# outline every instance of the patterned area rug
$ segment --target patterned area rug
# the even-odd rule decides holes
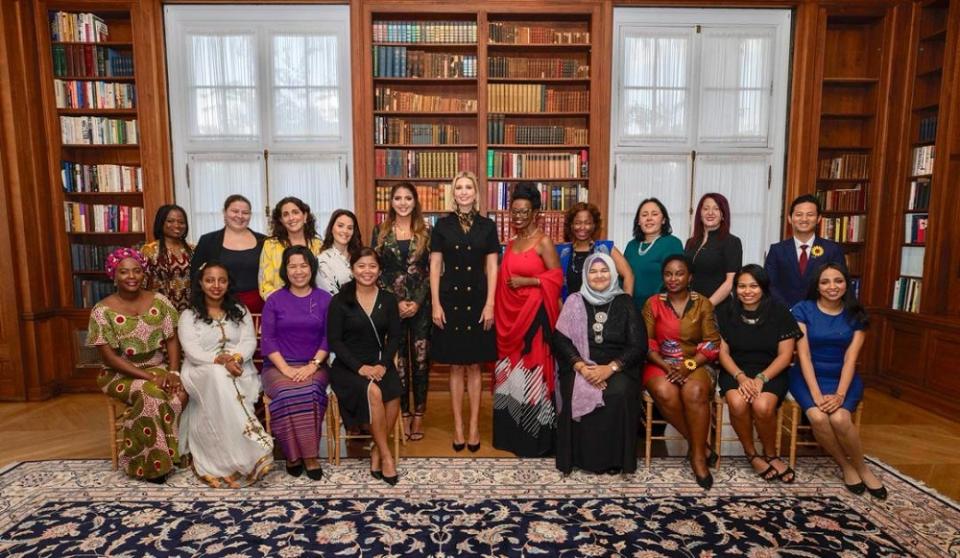
[[[801,460],[797,485],[767,484],[735,460],[725,462],[710,493],[699,490],[682,459],[657,459],[651,469],[627,477],[577,473],[563,479],[554,468],[552,460],[413,458],[401,460],[401,483],[392,488],[369,477],[366,461],[347,460],[339,467],[327,466],[324,480],[316,482],[274,471],[257,487],[231,491],[206,488],[187,471],[178,471],[164,487],[132,481],[111,470],[108,461],[54,461],[13,464],[0,472],[0,557],[126,556],[131,557],[202,556],[206,557],[305,556],[619,556],[762,557],[785,556],[960,556],[960,507],[881,463],[875,463],[891,495],[884,503],[845,492],[835,470],[823,457]]]

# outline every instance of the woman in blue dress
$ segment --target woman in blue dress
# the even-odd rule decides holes
[[[594,253],[602,253],[611,256],[615,264],[617,272],[622,280],[622,288],[629,295],[633,294],[634,278],[632,269],[620,250],[615,247],[612,240],[601,240],[597,238],[602,225],[602,216],[598,208],[593,204],[578,202],[566,212],[564,222],[564,234],[566,242],[555,245],[561,264],[561,269],[564,275],[564,283],[561,295],[564,301],[570,293],[580,292],[583,280],[583,268],[586,257]]]
[[[848,288],[849,280],[842,268],[834,263],[826,263],[817,270],[808,290],[807,299],[794,306],[792,311],[804,336],[797,341],[798,364],[794,364],[789,373],[790,391],[808,418],[817,441],[841,468],[846,488],[855,494],[862,494],[865,490],[878,499],[885,499],[888,493],[880,480],[866,467],[860,437],[851,417],[863,395],[863,383],[855,369],[858,355],[864,343],[867,318],[865,311]]]

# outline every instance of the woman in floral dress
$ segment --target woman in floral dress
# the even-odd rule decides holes
[[[143,289],[147,261],[141,253],[133,248],[118,248],[107,257],[105,268],[107,275],[117,286],[117,292],[105,298],[92,309],[88,327],[87,346],[97,347],[105,367],[97,379],[98,386],[108,395],[128,404],[122,418],[122,439],[118,461],[129,476],[158,483],[163,482],[179,460],[177,424],[187,397],[179,378],[180,350],[176,332],[178,313],[166,296]]]
[[[155,240],[143,245],[141,252],[147,261],[146,280],[146,288],[166,296],[179,312],[189,307],[190,301],[191,260],[194,249],[186,240],[189,228],[186,214],[183,208],[174,204],[160,206],[156,214],[153,232]]]

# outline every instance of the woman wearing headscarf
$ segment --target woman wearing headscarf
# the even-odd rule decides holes
[[[105,270],[107,277],[116,284],[117,292],[97,303],[91,311],[86,345],[97,348],[104,366],[97,378],[97,384],[104,393],[128,405],[122,417],[119,466],[131,477],[161,484],[179,461],[177,424],[187,398],[179,376],[180,350],[177,335],[178,312],[164,295],[143,289],[148,263],[142,253],[133,248],[117,248],[106,259]]]
[[[556,462],[558,470],[568,475],[574,467],[598,473],[633,473],[636,469],[636,427],[640,413],[640,368],[644,360],[647,344],[646,333],[632,300],[619,286],[619,276],[613,257],[602,253],[588,255],[584,263],[581,290],[569,295],[560,314],[552,342],[553,350],[559,366],[558,427]]]

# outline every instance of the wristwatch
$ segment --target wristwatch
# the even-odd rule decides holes
[[[686,358],[683,362],[685,368],[690,371],[695,371],[698,366],[696,360],[692,358]]]
[[[616,362],[618,361],[612,361],[609,363],[609,367],[613,373],[617,373],[618,372],[620,368],[618,363]]]
[[[309,362],[315,364],[318,368],[321,366],[322,362],[321,360],[316,358],[313,358],[309,360]]]

